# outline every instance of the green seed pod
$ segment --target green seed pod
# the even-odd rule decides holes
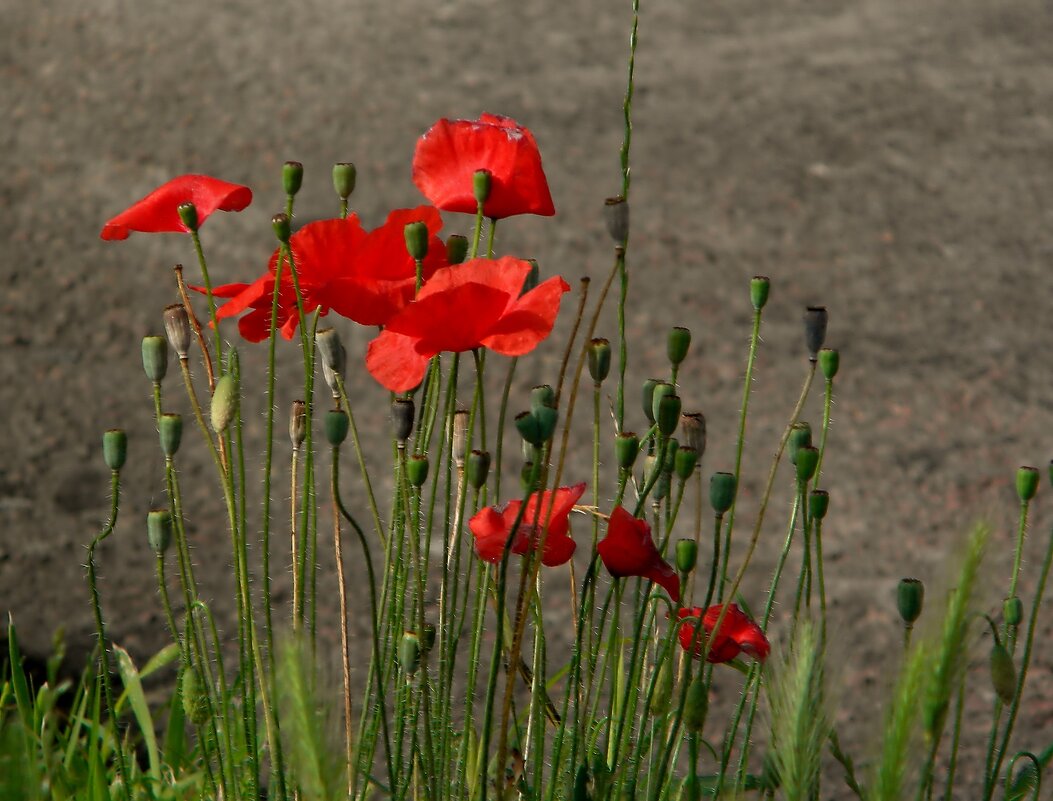
[[[182,223],[188,231],[195,232],[198,230],[199,220],[196,206],[191,202],[184,202],[177,207],[177,213]]]
[[[670,330],[667,339],[667,355],[670,362],[673,366],[679,366],[686,357],[691,343],[691,334],[690,330],[684,327],[675,327]]]
[[[305,441],[307,432],[306,425],[306,405],[304,401],[300,400],[295,400],[290,404],[289,423],[289,437],[293,448],[296,449]]]
[[[288,215],[284,213],[275,214],[272,218],[272,227],[277,238],[282,244],[288,244],[291,237],[291,221]]]
[[[914,578],[905,578],[900,580],[897,591],[897,605],[900,616],[906,626],[910,627],[919,618],[923,608],[924,598],[924,585],[921,580]]]
[[[466,236],[458,234],[452,234],[446,241],[446,248],[447,262],[451,265],[455,265],[463,263],[467,256],[469,248],[469,243]]]
[[[770,279],[765,276],[756,276],[751,279],[750,286],[750,292],[751,302],[755,311],[760,311],[766,304],[768,299],[770,287]]]
[[[656,396],[659,400],[656,416],[659,430],[663,436],[670,436],[675,432],[681,416],[682,406],[680,397],[670,393],[661,393],[660,397],[656,390]]]
[[[651,396],[651,412],[649,419],[652,423],[658,421],[659,411],[659,407],[663,397],[675,394],[676,390],[672,385],[664,381],[662,381],[655,384]]]
[[[283,188],[286,195],[295,196],[302,186],[304,170],[302,163],[294,161],[286,161],[283,166],[282,178],[283,180]]]
[[[1019,499],[1023,502],[1027,502],[1033,499],[1037,492],[1039,481],[1039,474],[1036,468],[1028,466],[1023,466],[1017,469],[1016,478],[1016,488]]]
[[[797,481],[804,485],[814,477],[817,468],[819,459],[819,450],[811,446],[800,448],[797,453],[797,458],[795,464]]]
[[[554,435],[556,426],[558,421],[558,412],[555,408],[547,406],[542,406],[532,413],[537,419],[540,432],[541,432],[542,442],[546,442]]]
[[[408,679],[416,673],[420,666],[421,652],[421,644],[418,635],[411,631],[405,631],[401,639],[398,648],[398,659],[400,667]]]
[[[339,447],[346,439],[349,432],[350,422],[348,415],[342,409],[334,409],[327,412],[324,423],[326,439],[332,447]]]
[[[466,473],[469,485],[476,490],[481,489],[487,479],[491,464],[491,454],[487,451],[477,450],[473,450],[469,455],[467,462]]]
[[[352,163],[336,163],[333,168],[332,174],[333,186],[335,191],[342,201],[346,201],[354,191],[356,183],[357,173],[356,166]]]
[[[638,456],[640,443],[636,434],[632,432],[623,432],[615,438],[615,446],[616,460],[620,469],[627,470],[631,470]]]
[[[1013,700],[1016,693],[1016,671],[1012,656],[1002,644],[996,642],[993,646],[990,655],[990,672],[992,684],[998,696],[1003,703],[1009,705]]]
[[[424,222],[418,221],[408,223],[404,227],[404,233],[406,248],[410,256],[416,261],[422,261],[427,256],[429,241],[429,234],[427,226]]]
[[[796,464],[797,454],[801,448],[812,446],[812,430],[810,424],[803,421],[798,421],[792,426],[788,443],[788,453],[791,463]]]
[[[554,407],[555,403],[555,393],[552,387],[547,384],[534,386],[531,390],[530,395],[530,403],[531,411],[535,412],[542,407]]]
[[[679,480],[686,481],[693,473],[696,467],[698,460],[698,453],[694,448],[688,447],[682,447],[677,450],[675,457],[674,470]]]
[[[1003,604],[1003,613],[1006,624],[1012,627],[1016,627],[1020,625],[1023,619],[1023,605],[1021,599],[1016,595],[1005,600]]]
[[[111,429],[104,432],[103,439],[103,456],[105,464],[113,471],[118,471],[124,466],[127,456],[127,433],[122,429]]]
[[[480,205],[485,204],[490,195],[492,183],[492,174],[487,170],[483,169],[475,172],[473,176],[473,194],[476,201]]]
[[[422,454],[417,454],[409,457],[406,463],[407,477],[410,484],[414,487],[419,488],[423,486],[427,479],[429,471],[429,461],[427,456]]]
[[[675,561],[677,570],[684,574],[690,573],[694,568],[697,562],[698,546],[696,542],[692,539],[683,538],[676,543],[675,552]]]
[[[167,346],[163,337],[157,336],[145,336],[142,341],[142,358],[144,370],[149,380],[158,383],[164,379],[167,369]]]
[[[655,689],[649,707],[650,714],[655,717],[659,717],[669,712],[671,705],[673,689],[673,671],[670,666],[672,659],[666,659],[659,668],[655,683]]]
[[[711,506],[718,515],[722,515],[728,511],[734,503],[737,487],[737,483],[734,475],[727,472],[717,472],[711,477],[710,488],[710,496]]]
[[[809,494],[809,514],[813,519],[820,520],[824,519],[827,513],[829,505],[829,495],[827,491],[823,490],[812,490]]]
[[[164,555],[171,543],[172,537],[172,518],[168,509],[155,509],[148,512],[147,519],[147,531],[148,541],[156,556],[160,557]]]
[[[183,428],[181,415],[173,413],[164,413],[160,419],[158,425],[160,443],[163,455],[167,458],[173,458],[179,450]]]
[[[657,502],[663,500],[669,496],[671,487],[671,479],[669,474],[662,471],[655,482],[652,492],[653,500]],[[649,460],[655,457],[648,457]]]
[[[707,440],[706,421],[704,416],[701,412],[683,413],[680,423],[681,434],[686,446],[696,451],[698,460],[701,460],[706,448]]]
[[[436,639],[436,629],[434,625],[426,622],[423,627],[420,638],[421,648],[422,654],[428,654],[434,646]]]
[[[683,725],[688,732],[697,734],[702,731],[708,710],[708,694],[701,670],[692,680],[688,688],[683,713]]]
[[[819,365],[826,380],[831,382],[839,371],[839,353],[836,349],[822,348],[818,354]]]
[[[540,425],[536,416],[530,412],[522,412],[514,417],[514,422],[517,429],[524,440],[531,445],[536,447],[541,445],[544,440],[541,434]]]
[[[629,204],[624,196],[616,196],[605,199],[604,216],[606,225],[609,235],[616,245],[622,246],[628,237],[629,229]]]
[[[537,491],[539,477],[534,475],[534,463],[531,461],[525,461],[521,467],[520,476],[520,485],[523,493]]]
[[[208,700],[196,669],[192,668],[186,668],[183,673],[180,682],[181,700],[185,716],[193,723],[198,726],[202,725],[209,719],[209,707]]]
[[[604,338],[595,338],[590,341],[587,352],[589,372],[595,384],[601,384],[609,374],[611,363],[611,347],[609,341]]]
[[[400,443],[404,444],[412,432],[415,418],[415,404],[411,398],[396,398],[391,404],[391,413],[394,438]]]
[[[654,406],[654,396],[656,388],[660,383],[664,383],[657,379],[648,379],[643,383],[641,396],[642,406],[648,421],[648,425],[654,425],[655,419],[653,410]]]
[[[191,337],[190,323],[185,307],[181,304],[172,304],[165,308],[163,314],[164,326],[168,340],[180,359],[187,358]]]
[[[667,441],[663,461],[662,468],[664,472],[671,475],[675,469],[676,457],[679,451],[679,442],[674,438],[670,437]]]
[[[217,434],[223,433],[233,419],[237,409],[237,382],[232,374],[227,373],[217,380],[212,397],[210,411],[211,426]]]
[[[809,359],[813,362],[817,361],[819,351],[822,347],[825,339],[828,321],[828,314],[826,308],[822,306],[808,306],[804,316],[806,346],[809,353]]]

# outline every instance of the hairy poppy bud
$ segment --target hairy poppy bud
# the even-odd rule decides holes
[[[589,341],[587,354],[589,371],[594,383],[598,385],[604,381],[609,374],[611,363],[611,347],[609,341],[604,338],[595,338]]]
[[[692,679],[687,691],[683,713],[683,725],[688,732],[696,734],[702,731],[708,710],[708,694],[703,677],[703,671],[700,672]]]
[[[766,304],[768,299],[770,287],[770,279],[766,276],[756,276],[751,279],[750,286],[750,292],[751,302],[755,311],[760,311]]]
[[[485,204],[490,195],[492,183],[492,175],[490,171],[483,169],[475,172],[473,176],[473,194],[476,201],[480,205]]]
[[[161,414],[158,425],[160,443],[163,455],[167,458],[173,458],[180,448],[183,426],[180,414],[170,413]]]
[[[336,163],[333,168],[332,174],[333,186],[335,191],[342,201],[346,201],[354,191],[356,183],[357,171],[354,163]]]
[[[169,342],[180,359],[187,359],[191,338],[190,323],[185,307],[181,304],[174,304],[166,307],[163,313],[164,326]]]
[[[542,407],[553,407],[555,403],[555,393],[551,385],[546,384],[533,387],[530,393],[530,401],[531,411],[535,412]]]
[[[1023,605],[1021,599],[1016,595],[1005,600],[1003,606],[1003,613],[1006,624],[1013,627],[1019,626],[1023,618]]]
[[[829,505],[829,495],[827,491],[823,490],[812,490],[809,495],[809,513],[812,518],[818,520],[824,519],[827,513]]]
[[[797,455],[801,448],[812,446],[812,430],[810,424],[806,422],[800,421],[793,424],[788,442],[788,452],[791,463],[796,464],[797,459]]]
[[[283,166],[282,178],[283,180],[283,187],[286,195],[295,196],[298,192],[302,185],[304,169],[302,163],[295,161],[286,161]]]
[[[638,455],[640,442],[636,434],[632,432],[623,432],[616,437],[615,444],[616,459],[620,469],[627,470],[632,468]]]
[[[170,545],[172,537],[172,518],[168,509],[155,509],[148,512],[147,517],[147,533],[148,541],[156,556],[160,557],[164,555]]]
[[[398,647],[398,658],[401,669],[406,674],[407,678],[415,674],[419,668],[421,655],[421,645],[420,640],[416,632],[407,631],[403,635]]]
[[[446,241],[446,250],[447,262],[451,265],[455,265],[463,263],[467,256],[469,245],[467,237],[459,234],[452,234]]]
[[[103,456],[105,464],[113,471],[118,471],[125,465],[127,454],[127,433],[122,429],[111,429],[104,432],[103,439]]]
[[[345,440],[349,432],[350,422],[348,415],[342,409],[334,409],[327,412],[324,423],[326,439],[332,447],[339,447]]]
[[[480,489],[486,482],[490,468],[491,462],[491,456],[488,451],[474,450],[468,456],[466,473],[470,486],[476,490]]]
[[[338,332],[333,328],[326,328],[316,334],[316,344],[321,357],[324,379],[329,387],[334,399],[339,399],[339,385],[343,380],[346,368],[346,353]]]
[[[826,380],[831,382],[838,372],[839,368],[839,351],[828,348],[822,348],[818,354],[819,365]]]
[[[409,457],[406,464],[407,479],[412,486],[418,488],[422,487],[426,481],[429,471],[429,461],[427,456],[422,454],[417,454]]]
[[[818,465],[819,457],[819,452],[817,448],[809,446],[798,450],[795,464],[796,468],[796,476],[799,483],[804,484],[811,480],[815,474]]]
[[[291,237],[291,221],[288,215],[284,213],[275,214],[272,218],[272,227],[277,238],[280,242],[287,245]]]
[[[691,334],[690,330],[684,327],[675,327],[670,330],[667,339],[667,355],[670,362],[673,366],[679,366],[686,357],[691,343]]]
[[[680,481],[686,481],[693,473],[698,461],[698,453],[694,448],[688,447],[682,447],[677,450],[674,459],[674,471]]]
[[[993,645],[990,655],[990,673],[993,686],[1000,700],[1005,704],[1011,704],[1016,694],[1016,671],[1012,656],[1002,644],[997,642]]]
[[[677,570],[684,574],[690,573],[695,567],[697,562],[698,544],[692,539],[683,538],[676,543],[675,552],[675,561]]]
[[[828,319],[828,314],[826,308],[822,306],[808,306],[804,316],[806,346],[809,353],[810,362],[817,361],[819,351],[823,346],[826,334]]]
[[[210,412],[210,420],[213,430],[218,434],[223,433],[233,419],[237,408],[237,383],[232,373],[226,373],[217,380],[211,401]]]
[[[897,607],[902,620],[910,628],[919,617],[922,611],[924,599],[924,585],[921,580],[914,578],[905,578],[900,580],[897,591]]]
[[[468,409],[458,409],[454,412],[452,426],[452,454],[456,466],[459,470],[464,467],[467,450],[468,430],[470,415]]]
[[[181,700],[185,716],[193,723],[199,726],[204,724],[209,719],[209,707],[207,695],[202,687],[202,683],[196,669],[191,667],[184,670],[180,683]]]
[[[659,413],[659,407],[664,397],[675,394],[675,387],[664,381],[659,381],[654,386],[651,393],[651,410],[649,415],[649,419],[652,424],[658,421]]]
[[[705,452],[707,441],[706,421],[703,414],[699,412],[682,414],[680,425],[681,435],[687,447],[696,451],[699,461]]]
[[[629,205],[625,196],[616,196],[605,199],[604,214],[607,229],[610,236],[616,245],[622,245],[628,237],[629,227]]]
[[[710,486],[710,498],[711,506],[718,515],[722,515],[730,509],[735,499],[737,484],[734,474],[726,472],[717,472],[711,477]]]
[[[1023,466],[1017,469],[1016,480],[1016,488],[1018,496],[1022,502],[1027,502],[1033,499],[1037,492],[1039,481],[1039,475],[1038,470],[1033,467],[1027,466]]]
[[[166,375],[167,367],[167,346],[163,338],[159,336],[145,336],[142,341],[142,358],[144,370],[149,380],[156,383],[161,382]]]
[[[406,248],[410,256],[416,261],[422,261],[427,255],[429,234],[428,229],[425,223],[420,221],[407,223],[404,227],[404,233]]]
[[[177,212],[180,219],[184,226],[191,232],[195,232],[198,230],[199,220],[196,206],[191,202],[184,202],[177,207]]]
[[[672,660],[666,659],[662,664],[655,679],[655,688],[649,708],[651,715],[657,717],[666,714],[671,708],[673,685],[673,671],[670,666]]]
[[[657,379],[648,379],[643,382],[641,396],[642,407],[645,413],[649,425],[653,425],[655,421],[653,409],[654,407],[654,397],[656,388],[660,383],[664,383]]]
[[[659,430],[664,436],[670,436],[675,432],[680,419],[682,406],[680,397],[670,392],[664,392],[660,394],[656,389],[656,398],[658,402],[655,415]]]
[[[306,403],[302,400],[295,400],[290,404],[289,423],[289,435],[292,446],[295,450],[306,440]]]
[[[400,443],[404,444],[412,432],[415,416],[415,405],[413,400],[409,398],[397,398],[392,402],[391,411],[394,437]]]

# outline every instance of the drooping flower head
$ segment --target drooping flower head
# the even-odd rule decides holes
[[[458,120],[440,119],[418,141],[413,161],[413,180],[425,197],[441,210],[476,214],[477,203],[474,191],[474,176],[479,170],[490,173],[490,191],[483,208],[484,216],[496,219],[522,214],[552,216],[555,212],[536,141],[530,131],[509,118],[483,113],[478,120]]]
[[[542,563],[546,566],[556,566],[569,562],[577,545],[569,535],[569,513],[585,491],[585,482],[571,486],[532,494],[527,503],[512,543],[511,552],[520,555],[537,549],[547,520],[548,528],[542,552]],[[469,520],[469,527],[475,537],[475,551],[480,558],[495,563],[500,562],[505,546],[523,502],[514,499],[501,507],[484,507]]]
[[[370,343],[367,353],[367,368],[377,381],[393,392],[407,391],[418,385],[423,378],[429,359],[441,352],[462,352],[484,347],[504,355],[519,356],[530,351],[551,332],[563,293],[569,291],[569,285],[560,277],[552,277],[520,297],[520,291],[531,270],[530,262],[508,257],[497,259],[474,259],[462,264],[441,268],[425,283],[415,300],[389,319],[384,332]]]
[[[195,207],[199,227],[215,211],[240,211],[251,203],[252,193],[249,187],[231,183],[208,176],[191,174],[177,177],[162,185],[107,222],[99,235],[105,240],[124,240],[134,231],[156,233],[161,232],[188,233],[189,230],[180,218],[178,207],[185,203],[192,203]]]
[[[636,518],[619,505],[612,512],[609,519],[606,536],[597,544],[597,550],[608,572],[614,577],[641,576],[657,583],[667,591],[674,602],[680,599],[680,585],[679,578],[671,566],[662,559],[654,543],[649,524],[644,520]]]
[[[768,656],[770,645],[762,629],[736,605],[730,604],[718,631],[712,640],[706,661],[713,663],[729,662],[743,652],[761,661]],[[686,651],[691,651],[696,658],[701,656],[706,636],[710,636],[723,608],[720,604],[711,606],[703,612],[702,607],[683,608],[678,611],[679,618],[691,617],[695,619],[682,623],[678,634],[681,647]],[[705,635],[701,632],[695,635],[700,617]]]

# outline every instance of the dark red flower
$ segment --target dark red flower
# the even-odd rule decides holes
[[[437,270],[420,292],[415,300],[389,319],[385,331],[370,343],[367,353],[367,367],[376,380],[392,392],[402,392],[417,386],[423,378],[429,359],[442,351],[461,352],[486,347],[502,355],[519,356],[530,351],[551,332],[559,307],[562,294],[571,288],[561,277],[552,277],[520,297],[520,291],[531,269],[529,262],[509,257],[497,259],[477,259]]]
[[[246,186],[235,184],[204,175],[182,175],[167,182],[107,222],[100,233],[103,240],[122,240],[127,238],[132,231],[147,232],[168,232],[187,233],[188,229],[181,221],[177,209],[182,203],[191,202],[196,208],[199,227],[215,210],[230,211],[240,211],[251,203],[253,192]]]
[[[538,546],[547,519],[548,529],[542,553],[542,563],[546,566],[556,566],[569,562],[577,545],[569,535],[569,513],[585,491],[585,482],[571,486],[533,494],[528,501],[511,547],[511,553],[522,555]],[[522,505],[522,501],[514,500],[505,504],[504,508],[490,507],[483,508],[470,519],[469,526],[475,538],[475,551],[480,558],[495,563],[500,561],[512,527]]]
[[[732,602],[728,608],[719,630],[713,638],[707,657],[707,662],[716,663],[726,662],[736,658],[741,651],[763,662],[770,650],[770,645],[761,628]],[[684,651],[691,650],[694,641],[693,653],[695,657],[701,656],[705,638],[701,632],[695,637],[699,616],[706,636],[710,635],[724,605],[712,605],[703,613],[702,607],[683,608],[678,611],[679,618],[692,617],[697,619],[680,624],[679,641]]]
[[[483,113],[477,121],[440,119],[418,141],[413,162],[413,180],[422,193],[439,209],[475,214],[478,206],[474,194],[474,174],[484,169],[491,174],[490,194],[484,204],[484,216],[497,219],[522,214],[552,216],[555,212],[536,141],[530,131],[509,118]]]
[[[365,325],[381,325],[413,299],[416,280],[415,262],[406,250],[404,232],[406,223],[421,221],[426,224],[429,234],[429,251],[422,265],[425,280],[446,263],[444,246],[437,234],[443,225],[438,211],[429,205],[392,211],[383,225],[369,232],[365,231],[354,213],[345,219],[322,220],[307,224],[291,237],[290,241],[306,313],[319,309],[322,316],[331,311]],[[248,309],[253,310],[239,320],[239,331],[248,341],[260,341],[268,337],[278,250],[270,258],[268,272],[251,284],[232,284],[216,287],[212,292],[218,297],[233,298],[216,313],[220,319],[235,316]],[[287,263],[283,267],[277,324],[286,339],[294,335],[299,319],[291,271]]]
[[[597,544],[597,550],[604,564],[612,576],[619,578],[629,576],[638,576],[649,579],[663,587],[674,601],[680,601],[680,583],[676,572],[661,557],[653,541],[649,524],[644,520],[636,518],[619,505],[612,512],[608,522],[607,535]]]

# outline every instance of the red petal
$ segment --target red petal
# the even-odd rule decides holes
[[[485,507],[475,514],[469,521],[469,527],[475,538],[474,548],[477,554],[481,559],[495,563],[500,561],[507,536],[507,529],[502,516],[492,507]]]
[[[179,217],[177,209],[182,203],[191,202],[196,206],[199,227],[216,210],[239,211],[251,204],[252,192],[248,187],[201,175],[182,175],[167,182],[107,222],[100,233],[103,240],[122,240],[127,238],[132,231],[149,232],[188,232]]]
[[[331,282],[324,292],[325,305],[338,314],[362,325],[387,325],[391,318],[405,307],[413,298],[415,287],[415,279],[395,281],[371,281],[365,282],[351,277]]]
[[[660,560],[652,565],[643,573],[643,577],[649,579],[665,589],[673,602],[679,602],[680,598],[680,580],[673,568],[664,561]]]
[[[423,275],[426,280],[439,268],[446,265],[445,246],[437,235],[443,224],[438,210],[427,204],[410,209],[397,209],[390,212],[384,224],[367,234],[353,262],[352,275],[361,280],[384,280],[415,279],[416,266],[406,247],[404,230],[406,225],[413,222],[424,222],[429,232],[429,248],[423,264]]]
[[[366,364],[367,368],[374,378],[386,388],[394,392],[403,392],[414,388],[423,380],[429,359],[417,352],[414,339],[386,330],[375,339],[371,341],[367,349]]]
[[[614,577],[639,576],[651,566],[657,553],[651,540],[650,527],[646,521],[634,517],[622,507],[618,505],[612,512],[608,521],[607,535],[597,545],[598,552],[609,573]],[[645,546],[645,542],[650,544],[650,551]]]
[[[479,347],[485,334],[495,323],[508,304],[509,298],[499,290],[481,284],[469,283],[450,290],[416,300],[389,321],[388,330],[417,339],[417,348],[420,353],[431,356],[441,352],[463,352]]]
[[[562,294],[570,290],[569,285],[558,276],[546,280],[516,301],[482,341],[483,345],[496,352],[509,356],[518,356],[529,352],[550,334],[559,310]]]
[[[290,245],[297,274],[302,288],[309,286],[322,286],[348,272],[356,257],[357,252],[367,236],[356,214],[351,214],[345,219],[329,219],[312,222],[305,225],[291,236]],[[269,271],[274,274],[277,264],[278,250],[274,251],[269,262]],[[291,280],[290,266],[287,262],[283,267],[283,275]]]
[[[421,290],[417,299],[421,300],[433,295],[448,291],[469,283],[483,284],[499,290],[509,296],[511,306],[511,299],[517,297],[532,268],[529,262],[507,256],[496,259],[480,258],[470,260],[458,265],[452,265],[437,271]]]

